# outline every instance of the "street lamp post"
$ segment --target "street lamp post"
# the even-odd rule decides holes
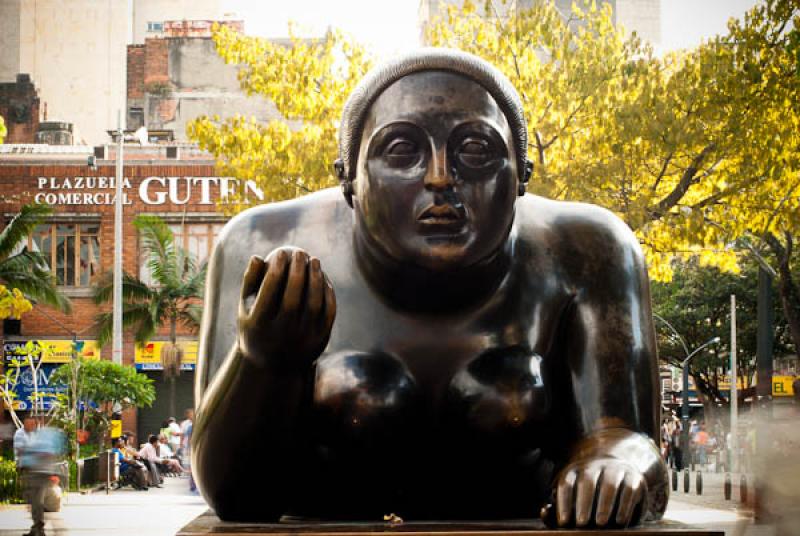
[[[702,350],[708,346],[720,342],[720,337],[716,336],[706,342],[687,355],[687,357],[681,362],[683,386],[682,407],[682,414],[681,418],[682,424],[682,432],[681,439],[683,456],[686,456],[689,450],[689,384],[689,376],[688,365],[690,360]]]
[[[653,317],[664,323],[672,332],[676,336],[682,347],[686,356],[681,362],[682,376],[682,395],[681,418],[682,431],[681,432],[681,449],[684,461],[688,459],[687,455],[689,450],[689,399],[688,395],[689,391],[689,374],[688,365],[690,360],[701,351],[708,346],[720,342],[720,337],[716,336],[702,344],[693,351],[689,352],[688,346],[683,338],[674,327],[665,319],[659,315],[653,313]]]

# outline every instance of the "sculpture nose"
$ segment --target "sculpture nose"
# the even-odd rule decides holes
[[[454,178],[448,170],[446,150],[444,146],[433,150],[431,159],[425,177],[425,187],[430,190],[439,191],[445,190],[452,187],[454,183]]]

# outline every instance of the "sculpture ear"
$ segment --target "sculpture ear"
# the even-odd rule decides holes
[[[351,208],[353,207],[352,197],[353,193],[352,182],[345,174],[345,167],[342,159],[337,159],[334,163],[334,167],[338,179],[341,185],[342,191],[346,201]]]
[[[527,183],[532,175],[533,169],[533,162],[526,159],[524,169],[519,182],[518,187],[518,196],[524,196],[526,192]]]

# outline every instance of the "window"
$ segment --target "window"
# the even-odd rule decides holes
[[[163,22],[148,22],[147,25],[147,31],[150,32],[162,32],[163,30]]]
[[[38,226],[30,239],[29,248],[42,254],[56,277],[58,285],[67,286],[86,287],[95,283],[100,271],[99,223],[53,223]]]
[[[199,265],[206,261],[209,257],[223,224],[215,223],[199,223],[195,224],[177,224],[169,225],[174,234],[176,245],[187,250]]]
[[[175,238],[175,245],[188,251],[198,266],[207,261],[223,225],[222,223],[185,223],[183,224],[168,224]],[[143,282],[151,284],[152,278],[147,267],[148,256],[146,251],[140,251],[140,277]]]

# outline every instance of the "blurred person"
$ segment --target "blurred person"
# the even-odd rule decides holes
[[[189,447],[188,442],[187,429],[192,426],[194,415],[194,410],[190,408],[185,410],[184,415],[184,419],[179,425],[181,434],[180,439],[180,447],[177,452],[178,457],[179,457],[185,466],[188,462],[188,457],[186,453]]]
[[[674,468],[679,471],[683,470],[684,463],[683,450],[681,444],[681,427],[680,423],[676,423],[672,431],[671,449],[673,453]]]
[[[131,479],[132,484],[135,489],[140,490],[147,491],[147,476],[144,464],[127,454],[125,450],[125,439],[121,437],[116,440],[112,452],[115,455],[120,466],[120,476],[129,475]]]
[[[21,454],[27,445],[31,434],[36,430],[37,422],[32,416],[24,417],[22,428],[17,429],[13,437],[13,446],[15,459],[17,460],[17,467],[20,468],[20,462]]]
[[[182,435],[181,428],[174,417],[168,417],[159,433],[166,436],[168,443],[173,453],[177,452],[180,448]]]
[[[696,456],[696,462],[700,465],[704,466],[707,462],[707,450],[710,437],[707,431],[705,422],[701,422],[699,428],[692,439],[692,442],[695,448]]]
[[[191,469],[191,440],[193,429],[193,410],[187,410],[192,412],[191,418],[188,420],[188,424],[184,429],[183,434],[184,434],[183,438],[185,442],[184,451],[184,458],[185,460],[184,465],[189,473],[189,488],[190,492],[196,493],[197,489]]]
[[[161,463],[168,472],[175,473],[183,473],[185,471],[180,462],[176,457],[165,435],[161,434],[159,437],[158,454],[162,461]]]
[[[44,505],[46,492],[52,481],[52,477],[58,474],[57,464],[66,450],[66,440],[63,432],[55,427],[43,426],[27,434],[27,441],[20,451],[20,462],[24,470],[22,478],[25,499],[30,505],[33,524],[30,531],[24,536],[41,536],[45,535],[44,526]]]
[[[150,435],[148,438],[148,442],[138,451],[138,455],[149,471],[150,483],[150,487],[161,487],[162,479],[158,465],[161,461],[158,452],[158,436],[154,435]]]

